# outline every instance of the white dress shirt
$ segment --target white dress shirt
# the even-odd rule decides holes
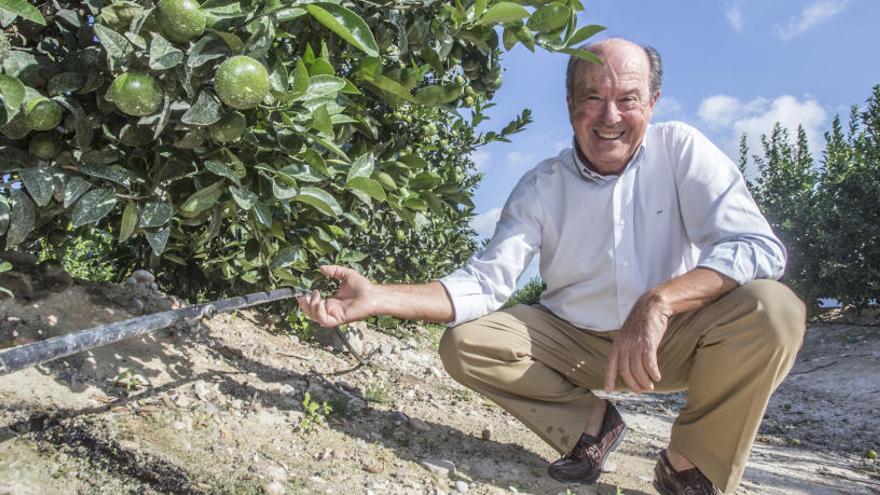
[[[736,165],[700,132],[684,123],[671,122],[650,125],[638,150],[619,176],[603,176],[589,170],[571,148],[540,163],[521,178],[504,206],[491,242],[462,268],[439,280],[452,298],[456,318],[447,325],[453,326],[479,317],[499,308],[515,290],[517,279],[536,253],[540,253],[540,276],[547,286],[539,302],[559,317],[580,328],[602,331],[620,329],[636,300],[650,288],[699,266],[708,267],[743,284],[757,278],[780,278],[785,264],[785,250],[756,206]]]

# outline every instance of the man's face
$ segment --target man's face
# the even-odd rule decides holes
[[[635,45],[611,43],[599,47],[596,52],[604,61],[604,65],[585,62],[580,62],[572,93],[568,98],[570,120],[578,146],[597,172],[605,175],[618,174],[623,170],[642,140],[659,93],[650,96],[649,89],[649,63],[643,50]]]

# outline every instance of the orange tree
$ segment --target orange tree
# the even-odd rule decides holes
[[[479,177],[467,155],[485,142],[504,139],[530,122],[528,110],[497,133],[475,131],[501,82],[500,54],[518,44],[565,53],[603,28],[595,26],[576,27],[579,0],[463,1],[402,0],[353,2],[268,0],[48,1],[0,0],[0,62],[0,178],[0,247],[30,250],[97,232],[111,232],[115,240],[110,256],[123,272],[137,265],[149,265],[164,282],[184,294],[215,294],[284,285],[311,286],[318,264],[330,262],[358,267],[372,276],[416,280],[434,277],[463,261],[474,249],[468,226],[472,191]]]

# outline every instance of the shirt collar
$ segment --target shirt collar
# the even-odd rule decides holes
[[[620,175],[603,175],[596,172],[589,167],[585,156],[580,152],[576,139],[572,138],[572,154],[576,168],[582,177],[586,180],[592,182],[614,182]],[[621,174],[630,169],[634,169],[641,163],[641,159],[644,154],[644,150],[646,146],[647,131],[639,146],[634,154]]]

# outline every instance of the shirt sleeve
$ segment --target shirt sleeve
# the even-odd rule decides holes
[[[696,129],[689,128],[678,148],[676,179],[681,212],[688,237],[701,250],[697,265],[715,270],[743,284],[756,279],[766,278],[777,279],[781,277],[785,267],[786,251],[759,210],[747,187],[744,178],[732,160]]]
[[[527,174],[515,187],[502,210],[492,239],[484,249],[469,259],[464,267],[439,280],[451,298],[455,314],[453,321],[446,324],[451,327],[480,317],[501,307],[515,290],[517,280],[540,247],[542,236],[541,230],[543,210],[535,190],[534,181],[530,179],[531,174]]]

